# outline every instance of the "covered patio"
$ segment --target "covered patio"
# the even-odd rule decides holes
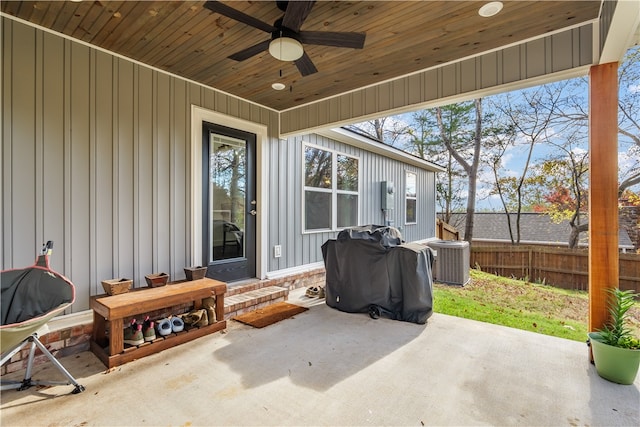
[[[185,265],[197,265],[203,257],[199,179],[201,109],[222,120],[220,124],[253,132],[258,139],[258,207],[284,196],[268,185],[270,158],[267,149],[302,134],[328,132],[337,127],[367,119],[441,105],[578,76],[590,75],[591,166],[590,219],[590,330],[600,327],[606,318],[605,289],[618,283],[617,226],[617,64],[629,46],[639,41],[640,5],[639,1],[504,2],[508,7],[492,21],[480,20],[477,10],[484,2],[318,2],[305,23],[313,31],[364,31],[368,36],[363,51],[304,46],[319,72],[300,76],[299,67],[273,60],[265,51],[244,62],[233,62],[228,56],[265,40],[265,32],[207,10],[203,2],[2,2],[3,86],[3,152],[2,267],[18,267],[32,261],[33,247],[50,234],[62,249],[55,267],[78,285],[79,309],[86,309],[102,278],[122,270],[141,276],[153,268],[180,272]],[[2,425],[640,425],[640,382],[622,387],[599,378],[590,362],[586,344],[435,314],[425,326],[340,313],[315,300],[309,311],[260,331],[231,322],[228,333],[197,340],[107,371],[93,353],[85,352],[62,361],[88,391],[71,397],[65,387],[2,393]],[[256,279],[299,264],[271,256],[272,248],[290,226],[274,212],[269,217],[265,211],[257,211]],[[269,2],[224,2],[269,24],[283,14]],[[274,91],[270,84],[281,76],[288,91]],[[290,301],[308,304],[299,291],[290,294]]]
[[[2,253],[3,268],[19,267],[31,261],[32,248],[50,235],[64,246],[65,264],[55,267],[80,284],[78,309],[84,309],[103,273],[122,269],[137,274],[150,266],[179,272],[184,265],[196,265],[203,260],[200,189],[200,127],[205,119],[258,135],[257,171],[266,182],[270,161],[264,153],[281,139],[314,132],[319,134],[349,123],[471,99],[588,74],[590,78],[590,267],[590,330],[600,327],[606,319],[606,288],[617,286],[618,270],[617,226],[617,67],[627,49],[640,41],[640,1],[614,1],[492,2],[294,2],[289,16],[286,2],[183,2],[3,2],[3,160],[5,172]],[[270,254],[281,233],[265,211],[253,210],[257,220],[255,277],[263,278],[281,266]],[[303,43],[302,58],[286,62],[269,50],[270,40],[283,37],[279,16]],[[278,190],[259,182],[255,202],[265,204]],[[45,158],[56,164],[72,165],[69,170],[49,172]],[[164,210],[169,200],[176,211],[168,216]],[[285,90],[277,91],[270,85],[277,80]],[[153,252],[145,247],[146,240],[155,242]],[[163,166],[178,172],[166,176]],[[58,212],[51,219],[44,212]],[[114,224],[105,230],[98,224]],[[209,113],[203,120],[198,111]]]
[[[231,320],[228,334],[198,339],[188,346],[182,346],[106,371],[104,366],[90,351],[62,360],[87,391],[77,395],[68,395],[72,386],[2,392],[1,420],[2,426],[76,425],[377,425],[546,425],[607,425],[630,426],[640,424],[640,378],[631,386],[620,386],[600,378],[585,356],[586,344],[435,313],[425,326],[384,319],[373,320],[365,314],[348,314],[331,309],[318,299],[308,299],[301,289],[291,294],[289,302],[309,306],[309,311],[259,330]]]

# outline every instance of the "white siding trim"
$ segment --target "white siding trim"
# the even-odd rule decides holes
[[[640,37],[637,29],[635,33],[630,33],[629,28],[637,28],[640,24],[640,1],[618,1],[609,27],[604,46],[602,48],[600,59],[598,63],[601,64],[620,61],[627,50],[637,42]]]
[[[312,263],[284,269],[266,273],[266,279],[276,279],[289,276],[295,275],[320,268],[324,268],[324,262],[315,262],[317,263]]]
[[[191,223],[192,245],[191,252],[192,256],[191,265],[200,265],[202,258],[202,220],[201,216],[202,206],[201,196],[202,192],[202,127],[204,121],[229,127],[251,133],[256,134],[256,178],[268,176],[268,164],[265,154],[265,147],[268,142],[267,126],[223,114],[194,105],[191,105],[191,112],[191,206]],[[264,279],[266,272],[268,250],[262,246],[268,241],[268,196],[267,180],[257,178],[256,189],[256,197],[258,212],[256,222],[256,276]]]
[[[406,74],[394,77],[368,85],[359,87],[342,93],[281,110],[280,112],[283,113],[306,107],[314,104],[318,104],[344,95],[366,90],[366,89],[378,87],[388,83],[399,81],[409,77],[421,74],[431,70],[439,69],[449,65],[461,63],[469,59],[477,58],[491,53],[504,51],[512,47],[522,46],[533,41],[542,40],[553,35],[560,34],[589,25],[596,27],[599,25],[599,19],[592,19],[558,29],[501,46],[483,51],[447,62],[411,72]],[[623,31],[633,27],[626,26],[622,28]],[[628,0],[635,3],[638,0]],[[379,112],[375,117],[380,117]]]
[[[319,130],[317,133],[328,138],[377,154],[427,171],[439,172],[446,171],[443,167],[389,146],[382,143],[375,143],[370,139],[354,133],[348,130],[340,128]]]

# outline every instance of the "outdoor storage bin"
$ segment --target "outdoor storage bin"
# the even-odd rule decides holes
[[[328,240],[322,245],[322,249],[326,273],[326,304],[341,311],[367,313],[371,306],[377,306],[390,313],[392,318],[415,323],[424,324],[433,312],[431,267],[433,262],[433,255],[430,249],[424,245],[413,243],[402,243],[399,232],[391,227],[369,225],[341,231],[336,240]]]

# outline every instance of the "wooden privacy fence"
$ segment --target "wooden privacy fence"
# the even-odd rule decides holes
[[[437,221],[436,233],[436,237],[442,240],[460,240],[460,234],[458,230],[454,227],[444,222],[438,218]]]
[[[514,277],[520,279],[527,279],[532,282],[544,283],[558,287],[568,289],[588,290],[588,252],[584,250],[574,250],[563,248],[549,248],[541,246],[479,246],[475,245],[471,247],[470,258],[470,264],[472,268],[478,267],[483,271],[505,277]],[[640,254],[619,254],[619,287],[624,290],[632,289],[636,292],[640,292]]]

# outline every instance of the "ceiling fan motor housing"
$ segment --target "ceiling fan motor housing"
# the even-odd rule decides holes
[[[286,37],[294,39],[300,41],[298,33],[282,25],[282,18],[275,21],[274,26],[276,29],[271,34],[272,40],[282,37]]]
[[[289,1],[287,0],[276,0],[276,4],[278,8],[279,9],[283,12],[285,12],[287,8]]]

